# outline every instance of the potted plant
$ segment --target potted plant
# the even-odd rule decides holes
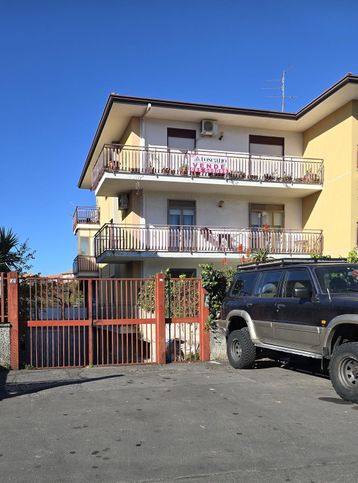
[[[188,175],[188,165],[186,164],[184,164],[179,167],[179,171],[180,175]]]

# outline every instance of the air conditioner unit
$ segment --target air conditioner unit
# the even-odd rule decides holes
[[[214,120],[202,120],[201,123],[201,136],[213,136],[217,134],[218,134],[218,122]]]
[[[127,210],[128,208],[129,201],[128,196],[128,194],[121,194],[119,195],[118,196],[118,209],[121,210]]]

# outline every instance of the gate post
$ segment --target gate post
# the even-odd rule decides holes
[[[166,364],[166,346],[165,315],[165,276],[162,272],[155,275],[155,303],[156,325],[156,356],[157,363],[162,364]]]
[[[88,345],[89,343],[88,351],[88,355],[89,359],[88,362],[89,366],[93,366],[93,292],[92,281],[90,278],[88,281],[88,318],[89,322],[88,329]]]
[[[200,361],[210,361],[210,332],[206,325],[207,320],[208,322],[209,314],[209,309],[206,303],[206,292],[202,285],[202,281],[200,279],[199,284],[200,310]]]
[[[10,324],[10,365],[11,369],[19,369],[19,358],[20,354],[19,335],[19,289],[18,274],[15,272],[9,272],[7,275],[8,303],[8,320]]]

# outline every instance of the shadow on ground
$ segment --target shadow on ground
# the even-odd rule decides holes
[[[123,377],[123,374],[103,376],[104,377],[68,379],[64,380],[48,381],[25,383],[6,383],[8,372],[8,370],[0,370],[0,401],[4,399],[11,398],[18,396],[36,393],[41,391],[58,387],[61,387],[73,385],[78,385],[97,381]]]

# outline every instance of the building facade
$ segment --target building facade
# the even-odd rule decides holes
[[[349,74],[297,113],[285,113],[112,95],[108,99],[79,181],[79,188],[93,190],[96,201],[95,207],[78,207],[74,213],[73,230],[78,240],[78,255],[73,263],[76,276],[143,277],[168,268],[174,273],[198,274],[200,263],[229,264],[236,265],[247,251],[267,250],[271,255],[300,257],[315,254],[345,255],[357,242],[356,223],[358,219],[357,147],[358,143],[358,77]]]

